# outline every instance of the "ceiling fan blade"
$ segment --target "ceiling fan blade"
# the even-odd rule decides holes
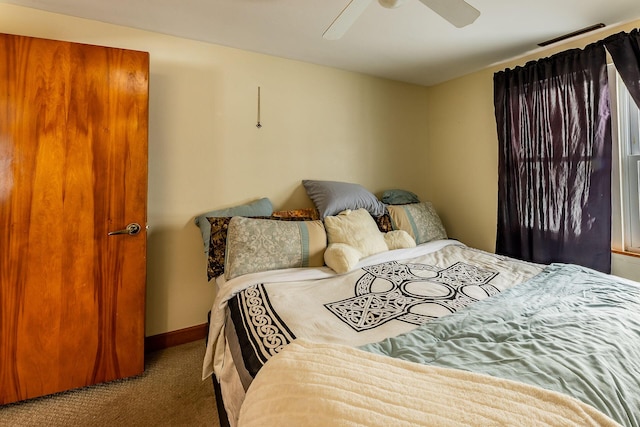
[[[351,0],[347,6],[342,11],[333,21],[323,34],[323,38],[329,40],[336,40],[342,37],[364,11],[370,4],[372,0]]]
[[[480,16],[480,12],[464,0],[419,0],[424,4],[456,27],[461,28],[472,23]]]

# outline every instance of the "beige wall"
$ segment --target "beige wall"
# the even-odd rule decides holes
[[[539,49],[523,57],[428,88],[428,150],[427,155],[429,167],[423,170],[422,182],[429,183],[425,191],[432,199],[437,208],[450,235],[461,240],[468,245],[491,251],[495,250],[497,215],[498,146],[493,103],[493,74],[498,71],[524,64],[530,60],[542,58],[570,48],[582,48],[587,44],[621,31],[627,31],[640,26],[640,20],[629,24],[604,29],[578,40],[544,49]]]
[[[205,278],[205,260],[197,227],[192,223],[193,216],[208,210],[222,208],[269,196],[277,209],[312,206],[299,182],[305,178],[330,179],[357,182],[378,193],[392,187],[407,188],[434,202],[451,237],[457,238],[471,246],[493,251],[495,243],[497,191],[497,141],[493,105],[493,72],[573,47],[579,47],[612,33],[635,28],[640,22],[601,31],[583,39],[548,49],[429,88],[415,86],[234,49],[8,5],[0,4],[0,32],[150,51],[149,232],[147,303],[147,336],[203,324],[214,297],[213,287]],[[262,94],[262,129],[255,128],[258,85]]]
[[[357,182],[378,193],[393,186],[412,189],[425,198],[428,188],[422,181],[414,182],[417,169],[426,167],[426,88],[249,52],[4,4],[0,4],[0,32],[141,50],[150,52],[150,94],[147,317],[146,334],[153,335],[204,323],[214,297],[213,285],[206,282],[205,260],[197,227],[192,222],[194,216],[205,211],[221,208],[263,197],[270,197],[277,209],[312,206],[299,182],[306,178],[341,180]],[[262,94],[262,129],[256,129],[257,86]]]

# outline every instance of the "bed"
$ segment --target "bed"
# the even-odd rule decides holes
[[[348,192],[346,204],[325,205],[307,188],[316,209],[260,213],[250,217],[206,217],[211,227],[208,271],[218,290],[211,314],[208,343],[203,368],[203,379],[213,376],[221,403],[221,423],[238,426],[327,425],[640,425],[640,290],[638,284],[573,265],[538,265],[474,249],[448,237],[431,204],[401,198],[399,205],[353,204],[359,198]]]

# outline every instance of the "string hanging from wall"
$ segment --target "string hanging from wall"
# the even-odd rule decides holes
[[[257,106],[257,122],[256,126],[259,130],[262,126],[260,117],[261,109],[261,103],[260,86],[258,86]]]

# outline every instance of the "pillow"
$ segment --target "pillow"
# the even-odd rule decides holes
[[[373,218],[377,225],[379,230],[380,231],[384,233],[388,232],[393,230],[393,228],[390,216],[389,216],[388,212],[383,215],[378,217],[373,217]]]
[[[347,210],[342,212],[336,216],[328,216],[324,220],[326,230],[329,244],[334,243],[344,243],[354,248],[364,257],[389,250],[383,236],[372,217],[364,208],[356,210]]]
[[[253,202],[225,209],[211,211],[197,216],[194,220],[195,224],[199,227],[202,235],[204,246],[205,255],[209,253],[211,229],[210,222],[206,219],[209,217],[222,217],[245,216],[254,217],[271,215],[273,211],[273,207],[271,201],[267,198],[262,198]]]
[[[210,224],[210,245],[208,253],[208,260],[207,269],[208,281],[223,274],[224,270],[227,236],[228,227],[231,217],[208,217],[207,219]],[[318,211],[313,208],[300,209],[284,211],[276,211],[270,216],[260,216],[252,218],[267,219],[272,219],[282,221],[291,221],[296,220],[300,221],[307,220],[319,220]]]
[[[362,255],[354,248],[344,243],[330,243],[325,252],[324,257],[325,263],[337,273],[341,274],[352,270],[359,261]]]
[[[275,220],[238,217],[233,217],[228,224],[226,256],[225,263],[225,276],[227,280],[246,274],[263,271],[301,267],[315,267],[324,265],[324,254],[327,244],[327,237],[322,221],[281,221]]]
[[[314,208],[302,208],[300,209],[287,210],[279,211],[275,211],[271,216],[272,219],[291,220],[317,220],[321,219],[318,211]]]
[[[386,242],[376,223],[366,209],[362,208],[354,211],[346,210],[335,216],[328,216],[324,220],[329,244],[324,257],[325,263],[337,273],[342,273],[352,270],[360,259],[370,255],[388,250]]]
[[[362,254],[355,248],[345,243],[330,243],[327,248],[324,255],[325,263],[339,274],[352,270],[362,257]],[[408,248],[417,246],[414,240],[409,234],[403,230],[396,230],[384,234],[384,239],[388,249],[391,250],[403,248]]]
[[[447,235],[444,227],[438,215],[430,202],[423,202],[423,203],[387,206],[394,230],[405,230],[410,236],[414,238],[417,244],[425,243],[437,239],[446,239]]]
[[[414,247],[416,246],[416,242],[406,231],[402,230],[394,230],[396,231],[391,231],[384,234],[384,238],[389,250],[391,250]]]
[[[228,232],[228,227],[231,217],[207,217],[211,227],[210,244],[208,255],[208,259],[207,270],[208,280],[218,277],[224,273],[224,264],[225,260],[227,236]],[[262,219],[267,217],[258,217]]]
[[[400,205],[418,203],[420,202],[417,195],[411,192],[406,190],[396,189],[386,190],[383,194],[381,199],[383,203],[390,205]]]
[[[347,183],[345,182],[310,180],[303,180],[302,182],[309,197],[313,202],[319,212],[321,220],[328,216],[335,215],[345,210],[354,210],[362,208],[366,209],[372,216],[377,217],[384,215],[386,212],[386,206],[376,198],[376,196],[358,184]]]
[[[325,226],[329,243],[324,255],[325,263],[339,274],[344,273],[353,269],[359,260],[367,256],[392,249],[407,248],[416,246],[414,239],[406,232],[402,230],[392,231],[385,233],[379,231],[375,221],[365,209],[361,209],[354,211],[344,211],[337,216],[325,217]]]

